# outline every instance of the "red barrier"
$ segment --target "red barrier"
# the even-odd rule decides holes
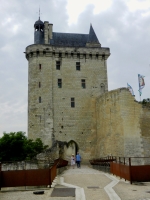
[[[1,171],[1,162],[0,165],[0,189],[3,187],[11,187],[28,186],[41,186],[46,185],[44,186],[51,185],[57,174],[56,165],[53,166],[49,169],[37,169],[23,170],[5,171]]]
[[[64,167],[68,165],[68,161],[67,160],[59,159],[61,158],[57,159],[54,161],[54,165],[55,163],[57,165],[57,169],[58,168]]]
[[[150,181],[150,165],[144,165],[142,166],[131,166],[131,171],[132,181],[146,182]]]
[[[150,181],[150,165],[136,165],[132,166],[131,163],[131,159],[133,158],[128,158],[128,164],[129,165],[125,164],[125,160],[124,163],[111,162],[110,167],[110,172],[114,175],[121,177],[119,178],[124,178],[126,180],[130,181],[131,185],[133,181],[141,182],[145,182]],[[138,157],[135,158],[138,159]],[[140,156],[139,158],[141,159]],[[119,160],[120,162],[120,159]]]
[[[55,164],[54,164],[51,169],[50,173],[51,177],[51,181],[52,183],[55,178],[57,174],[57,167],[56,169],[57,165]]]

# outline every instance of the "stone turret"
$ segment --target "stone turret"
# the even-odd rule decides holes
[[[40,16],[39,19],[39,20],[35,22],[34,27],[35,31],[34,32],[34,44],[44,44],[44,23],[40,20]]]

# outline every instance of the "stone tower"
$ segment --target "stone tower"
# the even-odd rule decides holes
[[[34,37],[34,44],[30,45],[26,48],[26,57],[28,61],[28,137],[31,139],[41,138],[43,142],[51,147],[55,140],[64,142],[75,141],[85,159],[89,159],[95,150],[93,143],[96,139],[96,119],[95,108],[96,110],[95,98],[108,90],[107,73],[107,59],[110,54],[109,48],[102,47],[91,24],[90,27],[89,34],[85,34],[63,33],[53,32],[53,25],[46,21],[43,23],[40,19],[34,23],[35,30]]]

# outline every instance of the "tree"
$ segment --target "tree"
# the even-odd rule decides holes
[[[148,99],[143,99],[142,104],[145,106],[150,106],[150,98],[146,98]]]
[[[24,132],[12,132],[10,133],[4,133],[2,138],[0,138],[0,161],[19,161],[27,159],[31,159],[35,157],[38,153],[40,153],[48,147],[49,146],[45,146],[39,138],[34,141],[30,139],[27,139]]]

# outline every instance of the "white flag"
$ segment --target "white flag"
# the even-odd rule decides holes
[[[145,76],[138,74],[138,78],[139,86],[139,91],[141,97],[142,91],[142,90],[145,86],[144,78]]]

